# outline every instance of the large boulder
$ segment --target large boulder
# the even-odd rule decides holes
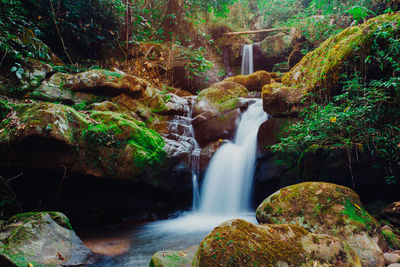
[[[272,84],[265,85],[262,89],[263,108],[265,112],[266,112],[273,117],[292,117],[297,115],[301,106],[300,102],[306,93],[304,90],[291,87],[287,87],[280,83],[270,83]]]
[[[188,248],[183,250],[168,250],[156,252],[152,257],[149,264],[150,267],[191,267],[194,256],[198,248],[198,246],[192,246]]]
[[[132,97],[137,97],[141,96],[145,93],[151,97],[154,93],[146,91],[149,86],[147,81],[132,75],[129,75],[116,69],[112,70],[95,69],[75,74],[57,73],[53,75],[47,80],[42,83],[40,87],[35,90],[31,95],[33,97],[49,101],[61,101],[69,103],[79,103],[85,101],[87,102],[96,100],[96,98],[94,97],[115,96],[123,93]]]
[[[318,234],[313,234],[301,227],[296,225],[281,225],[277,224],[259,225],[254,225],[243,220],[236,219],[225,222],[214,229],[201,243],[196,253],[192,266],[199,266],[203,267],[212,266],[317,266],[361,266],[360,262],[355,252],[346,244],[338,239],[328,235]]]
[[[249,91],[253,91],[260,92],[264,85],[272,83],[272,79],[268,72],[264,71],[257,71],[248,75],[239,75],[226,78],[224,81],[229,82],[234,82],[243,85]]]
[[[363,266],[373,267],[384,266],[383,252],[386,248],[386,244],[382,235],[380,225],[363,207],[358,195],[352,190],[346,187],[328,183],[314,182],[306,182],[286,187],[281,189],[264,200],[258,208],[256,213],[257,219],[260,223],[280,223],[284,224],[288,223],[297,224],[314,233],[325,234],[332,235],[348,243],[358,254]]]
[[[56,212],[34,212],[18,214],[9,219],[8,223],[0,234],[0,254],[17,266],[28,266],[28,264],[36,266],[53,266],[57,265],[80,266],[89,263],[93,254],[90,249],[86,247],[72,229],[68,219],[64,214]]]
[[[249,93],[245,87],[237,83],[231,82],[221,82],[214,84],[208,88],[201,91],[193,108],[193,119],[192,123],[194,128],[195,136],[200,145],[204,146],[221,138],[228,138],[232,137],[236,129],[236,124],[240,116],[240,109],[246,107],[249,103],[247,99],[241,99],[244,97],[248,97]]]
[[[392,13],[390,14],[382,15],[372,19],[361,25],[348,28],[337,35],[331,37],[323,43],[316,49],[308,54],[293,68],[283,77],[282,81],[285,86],[300,88],[308,92],[320,89],[328,89],[327,94],[332,96],[337,92],[341,75],[348,71],[353,73],[355,69],[365,71],[365,61],[351,62],[354,57],[363,53],[367,56],[374,41],[374,33],[382,29],[382,25],[386,25],[390,27],[396,28],[400,20],[400,13]],[[350,64],[346,63],[353,62]]]
[[[91,110],[79,112],[70,107],[59,104],[36,102],[16,104],[5,120],[0,125],[0,149],[5,156],[1,157],[0,164],[10,166],[16,166],[39,169],[55,169],[64,167],[85,175],[92,175],[98,177],[137,181],[142,173],[148,174],[145,181],[151,184],[160,184],[151,173],[158,172],[165,162],[167,155],[163,148],[164,142],[160,135],[153,130],[147,128],[145,124],[120,112]],[[13,152],[7,155],[6,151]]]

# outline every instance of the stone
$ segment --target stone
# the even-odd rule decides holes
[[[70,266],[86,264],[91,262],[93,255],[90,249],[86,247],[72,229],[67,218],[64,214],[56,212],[33,212],[29,213],[24,213],[13,216],[0,234],[0,254],[18,266],[28,266],[28,262],[34,265],[66,265]]]
[[[355,250],[361,261],[363,266],[371,267],[384,266],[384,262],[383,253],[386,249],[386,243],[383,238],[379,224],[363,207],[358,195],[352,190],[346,187],[329,183],[317,182],[306,182],[283,188],[266,198],[257,209],[256,213],[257,219],[260,223],[280,223],[285,224],[290,223],[299,225],[314,233],[325,234],[331,235],[344,241]]]
[[[240,219],[235,219],[223,223],[214,229],[200,244],[193,261],[192,266],[199,266],[203,267],[212,266],[334,266],[338,264],[341,266],[361,266],[360,262],[355,252],[346,244],[338,239],[328,235],[310,233],[302,227],[296,225],[276,224],[255,225]]]
[[[387,266],[388,267],[400,267],[400,263],[394,263]]]
[[[400,255],[399,254],[391,253],[384,253],[385,264],[388,265],[395,263],[398,263],[400,258]]]
[[[150,267],[191,267],[194,256],[198,248],[198,246],[192,246],[184,250],[168,250],[156,252],[152,257],[149,264]]]
[[[387,218],[390,222],[395,224],[400,225],[400,201],[396,201],[398,202],[394,202],[385,207],[382,213],[383,213],[383,216]]]
[[[263,87],[267,84],[271,83],[272,79],[268,72],[264,71],[257,71],[253,73],[248,75],[239,75],[231,77],[226,78],[224,81],[230,82],[234,82],[243,85],[249,91],[253,91],[260,92]]]
[[[301,101],[307,92],[292,87],[288,87],[280,83],[273,83],[264,86],[262,90],[263,107],[265,112],[266,112],[273,117],[279,118],[286,117],[293,117],[297,115],[301,109]]]
[[[399,237],[395,235],[392,229],[388,229],[384,226],[383,228],[382,226],[382,233],[389,247],[390,247],[393,249],[400,249],[400,241]],[[385,228],[387,229],[384,229]]]

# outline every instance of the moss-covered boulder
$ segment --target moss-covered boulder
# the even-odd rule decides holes
[[[35,90],[31,95],[33,97],[49,101],[58,101],[78,103],[84,101],[93,100],[93,96],[115,96],[123,93],[133,97],[139,97],[144,95],[151,99],[155,91],[147,88],[149,84],[147,81],[132,75],[129,75],[116,69],[112,70],[94,69],[75,74],[57,73],[53,75],[47,80],[42,83],[40,87]]]
[[[240,109],[248,105],[248,100],[242,99],[249,96],[247,89],[243,86],[237,83],[227,81],[214,84],[208,88],[201,91],[193,108],[193,125],[197,141],[203,146],[222,138],[229,138],[233,135],[236,128],[236,123],[240,115]]]
[[[243,85],[249,91],[253,91],[260,92],[264,85],[271,83],[272,79],[268,72],[264,71],[258,71],[248,75],[239,75],[231,77],[226,78],[224,81],[230,82],[234,82]]]
[[[198,248],[198,246],[193,246],[183,250],[168,250],[156,252],[152,257],[149,264],[150,267],[191,267],[192,265],[193,258]]]
[[[263,108],[265,112],[266,112],[273,117],[288,117],[297,115],[301,106],[300,102],[306,93],[304,90],[286,86],[280,83],[270,83],[272,84],[265,85],[262,89]]]
[[[331,37],[323,43],[316,49],[308,54],[294,67],[283,77],[282,81],[285,86],[300,88],[308,92],[326,88],[328,95],[334,95],[337,91],[341,75],[349,71],[354,72],[354,69],[363,70],[365,64],[364,60],[360,60],[353,62],[353,57],[363,54],[366,58],[370,51],[374,38],[374,33],[380,29],[385,30],[385,27],[398,28],[400,24],[400,13],[392,13],[390,14],[382,15],[369,20],[361,25],[348,28],[337,35]]]
[[[347,242],[358,254],[363,266],[384,266],[384,262],[382,250],[386,250],[386,244],[382,235],[380,226],[376,220],[364,209],[359,197],[354,191],[346,187],[328,183],[314,182],[306,182],[286,187],[281,189],[264,200],[258,208],[256,213],[257,219],[260,223],[280,223],[284,224],[291,223],[299,225],[314,233],[325,234],[331,235]]]
[[[70,266],[81,265],[88,263],[93,255],[90,249],[84,246],[82,242],[72,229],[68,219],[64,214],[56,212],[34,212],[18,214],[9,219],[8,223],[0,234],[0,254],[8,259],[17,266],[26,266],[30,263],[34,266],[51,266],[66,265]]]
[[[201,243],[197,251],[192,265],[204,267],[210,266],[311,266],[361,266],[360,262],[355,252],[346,244],[331,236],[320,234],[313,234],[309,232],[302,227],[295,225],[281,225],[277,224],[259,225],[254,225],[243,220],[236,219],[225,222],[214,229]]]
[[[132,181],[142,180],[142,174],[146,174],[144,182],[154,185],[161,184],[153,175],[162,169],[167,158],[167,153],[163,150],[164,142],[160,135],[153,130],[147,128],[145,124],[121,112],[92,110],[78,111],[65,105],[39,102],[15,104],[11,113],[0,125],[0,150],[4,156],[0,158],[0,164],[4,164],[45,170],[46,169],[67,168],[82,174],[114,179],[122,179]]]

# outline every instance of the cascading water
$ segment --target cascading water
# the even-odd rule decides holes
[[[243,45],[242,52],[242,59],[241,74],[246,75],[250,74],[254,72],[253,57],[253,44],[245,44],[247,45]]]
[[[224,221],[234,218],[239,218],[256,223],[254,212],[248,212],[250,207],[251,189],[257,145],[257,131],[262,122],[267,119],[267,115],[263,112],[261,99],[250,105],[247,110],[242,116],[233,142],[229,142],[220,147],[213,157],[209,167],[203,184],[199,210],[196,210],[198,200],[198,196],[195,189],[197,184],[199,151],[196,144],[191,141],[192,129],[186,122],[191,111],[185,112],[184,116],[176,117],[176,127],[173,131],[185,138],[189,151],[192,151],[190,161],[193,170],[193,211],[183,214],[177,218],[149,223],[135,228],[129,234],[122,232],[121,237],[131,240],[129,253],[113,258],[108,257],[100,264],[95,266],[107,267],[118,266],[124,267],[137,266],[148,266],[152,254],[165,248],[182,249],[197,244],[215,227]]]
[[[207,170],[205,178],[203,183],[200,206],[200,213],[209,214],[236,214],[250,210],[251,188],[257,149],[257,133],[260,126],[267,118],[267,114],[263,111],[262,100],[256,100],[256,102],[248,107],[248,110],[244,113],[238,126],[234,142],[229,142],[220,147],[213,157]]]

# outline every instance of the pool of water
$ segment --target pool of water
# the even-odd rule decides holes
[[[198,244],[217,226],[223,222],[234,218],[238,218],[246,220],[253,223],[257,223],[253,212],[248,212],[235,215],[218,216],[195,213],[187,213],[177,218],[153,222],[138,226],[134,226],[132,229],[120,231],[115,230],[111,237],[109,234],[106,238],[92,239],[88,239],[84,240],[85,244],[109,256],[104,256],[97,262],[89,266],[113,267],[118,266],[136,266],[134,267],[148,266],[152,255],[156,252],[161,250],[182,249]]]

